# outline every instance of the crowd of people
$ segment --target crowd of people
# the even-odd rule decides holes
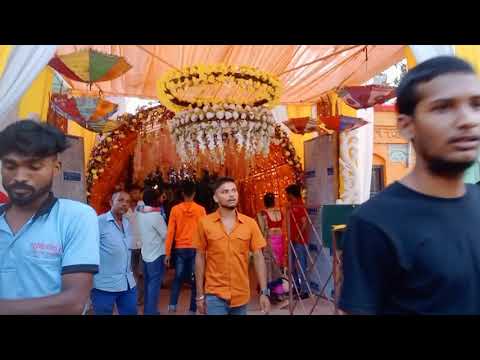
[[[143,303],[143,314],[159,315],[159,298],[166,269],[173,266],[175,273],[167,311],[177,313],[180,289],[186,281],[191,289],[190,313],[213,315],[246,315],[251,293],[249,270],[252,264],[257,277],[259,302],[262,312],[269,313],[272,301],[283,301],[285,296],[282,279],[287,261],[287,249],[291,243],[293,283],[301,299],[308,297],[307,271],[308,267],[308,222],[300,186],[293,184],[285,190],[290,203],[288,213],[276,206],[274,193],[264,194],[265,208],[254,219],[238,212],[238,188],[233,178],[217,177],[208,193],[192,182],[183,182],[181,189],[182,201],[171,206],[164,188],[132,187],[128,192],[121,190],[112,194],[109,211],[99,216],[90,206],[75,201],[56,198],[52,192],[53,180],[62,167],[57,155],[69,147],[65,135],[53,126],[23,119],[0,131],[0,152],[2,183],[8,195],[8,202],[0,207],[0,314],[85,314],[90,300],[95,315],[111,315],[115,307],[120,315],[138,315],[138,306]],[[398,127],[403,136],[412,143],[416,153],[415,169],[405,178],[391,185],[358,208],[349,219],[344,237],[343,268],[344,279],[339,304],[341,314],[480,314],[480,242],[480,188],[463,182],[463,173],[478,159],[480,144],[480,80],[471,65],[455,57],[438,57],[419,64],[406,74],[397,89]],[[217,210],[207,209],[194,201],[197,192],[214,203]],[[285,231],[285,219],[291,227]]]
[[[285,301],[286,259],[287,249],[285,245],[284,222],[285,210],[275,207],[275,197],[272,192],[264,195],[265,209],[258,214],[257,221],[239,213],[237,209],[238,195],[234,179],[223,177],[216,180],[211,190],[217,209],[207,213],[206,209],[195,201],[199,185],[191,180],[181,182],[180,191],[183,201],[171,207],[164,187],[145,187],[133,186],[127,191],[119,191],[112,195],[111,210],[99,217],[100,241],[100,270],[95,276],[91,300],[94,314],[111,314],[115,303],[119,314],[137,314],[136,306],[143,306],[143,313],[147,315],[160,315],[159,299],[165,274],[170,267],[174,269],[174,276],[170,291],[167,313],[176,313],[182,285],[186,283],[191,290],[191,295],[188,310],[181,313],[193,314],[206,312],[204,305],[198,306],[198,302],[204,300],[211,303],[209,313],[246,313],[246,306],[250,297],[249,272],[251,262],[257,273],[261,292],[273,303]],[[306,214],[299,185],[292,184],[285,190],[292,204],[292,215],[303,228],[306,224]],[[306,230],[299,232],[293,224],[292,231],[300,258],[301,271],[306,272],[307,265],[304,245],[308,235]],[[302,298],[307,296],[305,281],[295,272]],[[230,306],[221,310],[221,300],[231,301]],[[266,309],[266,300],[261,301],[262,308]]]
[[[8,202],[0,208],[0,313],[52,314],[92,312],[96,315],[112,315],[115,308],[119,315],[136,315],[141,304],[145,315],[160,315],[159,300],[165,273],[171,266],[175,272],[167,312],[176,313],[182,284],[188,283],[191,289],[191,299],[188,310],[189,314],[246,314],[251,292],[249,275],[250,265],[254,267],[257,277],[260,306],[264,313],[269,313],[271,291],[283,296],[277,284],[285,265],[282,228],[283,215],[276,209],[273,194],[265,194],[266,210],[262,230],[254,219],[240,213],[237,208],[239,199],[235,180],[228,177],[218,177],[210,190],[216,209],[208,211],[194,200],[200,185],[188,180],[181,184],[182,201],[172,206],[163,187],[131,187],[128,192],[120,190],[111,195],[109,212],[98,215],[87,204],[65,199],[57,199],[52,192],[53,179],[62,167],[57,155],[69,147],[65,135],[52,126],[29,120],[22,120],[9,126],[0,133],[0,152],[3,184],[9,196]],[[297,185],[291,185],[286,192],[301,198],[300,189]],[[265,257],[269,265],[267,273]]]

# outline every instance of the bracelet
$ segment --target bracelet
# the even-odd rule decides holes
[[[205,299],[205,296],[203,295],[201,296],[196,298],[196,301],[201,301]]]

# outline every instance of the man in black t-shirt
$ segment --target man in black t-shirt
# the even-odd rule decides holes
[[[344,257],[343,261],[344,279],[339,307],[342,313],[353,314],[480,314],[480,188],[474,185],[465,185],[463,179],[464,171],[477,160],[480,143],[480,82],[471,65],[455,57],[437,57],[420,64],[405,75],[397,90],[398,126],[400,133],[413,144],[416,152],[416,164],[414,170],[402,180],[393,184],[357,209],[350,218],[344,240]]]

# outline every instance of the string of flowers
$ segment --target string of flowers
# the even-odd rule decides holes
[[[269,155],[270,141],[275,132],[276,123],[270,110],[264,106],[253,107],[230,104],[218,104],[216,105],[205,105],[201,108],[197,108],[180,112],[169,121],[170,130],[176,144],[177,153],[182,161],[188,163],[193,163],[199,154],[208,151],[216,155],[216,161],[222,163],[224,159],[224,153],[225,143],[232,140],[235,144],[237,151],[245,150],[246,159],[250,159],[257,154]]]
[[[174,112],[189,108],[203,107],[208,104],[231,103],[254,106],[266,106],[273,107],[279,103],[281,92],[281,83],[278,78],[267,72],[248,66],[243,66],[219,64],[207,65],[201,64],[177,70],[171,70],[158,80],[158,97],[161,103]],[[218,98],[214,96],[195,96],[192,100],[188,97],[193,93],[192,89],[204,89],[209,88],[218,94],[220,87],[226,87],[233,88],[236,96],[232,95],[225,98]],[[245,96],[239,96],[240,92]]]
[[[159,105],[151,108],[142,108],[134,115],[126,113],[118,117],[116,121],[123,123],[118,129],[108,134],[99,134],[101,139],[92,151],[90,159],[87,165],[86,183],[87,185],[87,199],[89,198],[91,190],[95,183],[103,179],[108,180],[108,175],[106,171],[115,159],[112,159],[112,154],[121,151],[126,138],[133,135],[136,136],[144,131],[145,125],[158,123],[174,116],[174,114],[163,106]]]

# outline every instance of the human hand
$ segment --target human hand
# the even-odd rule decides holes
[[[165,265],[168,269],[170,266],[170,262],[171,258],[170,256],[166,256],[164,260]]]
[[[197,313],[201,315],[206,315],[207,311],[206,303],[205,298],[206,297],[202,296],[196,299]]]
[[[271,305],[269,299],[266,295],[261,295],[260,298],[260,306],[263,314],[268,315],[270,311],[271,307]]]

